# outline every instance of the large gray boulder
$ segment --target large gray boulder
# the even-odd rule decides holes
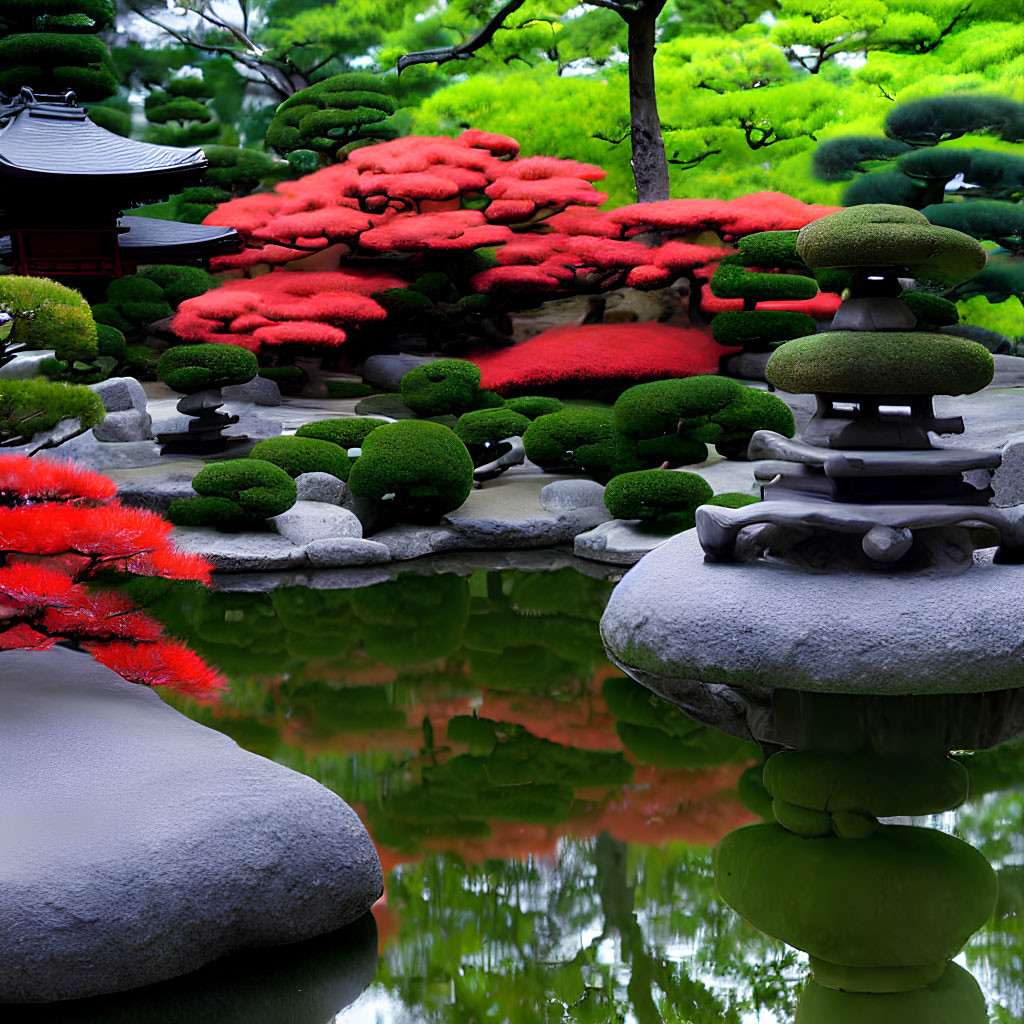
[[[778,564],[705,564],[695,529],[673,537],[641,559],[615,588],[601,622],[602,638],[611,657],[624,671],[666,696],[690,698],[695,686],[726,686],[757,695],[776,689],[865,694],[917,694],[978,692],[1024,686],[1024,634],[1018,625],[1024,596],[1024,567],[984,561],[960,573],[935,570],[921,573],[843,572],[816,574]]]
[[[36,1002],[73,999],[135,988],[189,972],[233,950],[295,942],[335,930],[364,915],[382,892],[382,869],[370,837],[352,810],[337,796],[312,779],[239,748],[234,741],[179,714],[146,688],[129,683],[82,654],[58,648],[48,652],[18,651],[0,653],[0,977],[0,1002]]]
[[[367,358],[362,367],[362,376],[366,383],[388,393],[398,392],[401,379],[404,374],[421,365],[435,361],[439,356],[420,356],[409,354],[376,354]]]
[[[147,398],[140,382],[131,377],[114,377],[89,386],[101,399],[106,411],[105,419],[93,428],[93,434],[97,440],[105,442],[132,442],[153,439],[152,419],[147,410]]]

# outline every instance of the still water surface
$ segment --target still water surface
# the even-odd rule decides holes
[[[759,748],[698,725],[620,674],[604,657],[597,624],[613,584],[565,569],[553,572],[477,571],[468,576],[403,574],[395,580],[357,589],[315,591],[290,586],[267,594],[213,592],[175,585],[149,599],[152,612],[232,680],[229,694],[214,708],[166,698],[188,715],[235,738],[241,745],[318,779],[353,805],[375,838],[385,870],[387,892],[369,919],[340,935],[289,949],[236,957],[192,976],[50,1019],[241,1024],[564,1022],[790,1024],[807,970],[804,956],[752,930],[717,897],[711,874],[710,847],[731,829],[760,819]],[[975,794],[968,806],[933,823],[974,843],[999,871],[1001,894],[996,916],[959,959],[980,981],[996,1024],[1024,1021],[1024,753],[1009,746],[974,762]]]

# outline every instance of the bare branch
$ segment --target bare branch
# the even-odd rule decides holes
[[[673,157],[668,159],[668,163],[680,167],[685,170],[694,168],[707,159],[714,155],[720,154],[722,150],[715,149],[706,151],[699,156],[686,159],[676,159],[678,154],[673,154]]]
[[[406,54],[398,59],[397,68],[399,74],[408,67],[419,64],[433,63],[442,64],[452,60],[467,60],[478,50],[487,45],[502,26],[505,19],[521,7],[526,0],[508,0],[493,17],[464,42],[448,47],[443,47]]]

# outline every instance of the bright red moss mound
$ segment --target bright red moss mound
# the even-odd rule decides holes
[[[481,368],[482,387],[507,395],[550,392],[565,393],[606,384],[631,384],[654,380],[717,373],[722,356],[739,350],[721,346],[703,331],[649,322],[624,324],[603,324],[553,328],[513,347],[471,357]]]
[[[84,650],[130,681],[151,685],[168,685],[203,699],[225,685],[223,679],[191,650],[163,635],[161,626],[125,595],[102,585],[118,576],[137,575],[209,582],[210,566],[200,558],[176,551],[171,540],[171,524],[153,512],[121,506],[110,479],[72,465],[9,455],[0,457],[0,649],[47,649],[58,643]]]

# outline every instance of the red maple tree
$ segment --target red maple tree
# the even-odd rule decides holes
[[[128,680],[148,685],[167,685],[205,698],[226,684],[219,674],[183,645],[162,635],[162,627],[125,595],[101,586],[105,580],[129,574],[209,582],[211,566],[202,559],[175,550],[170,538],[171,524],[153,512],[123,506],[116,498],[116,486],[107,478],[69,464],[11,455],[0,457],[0,649],[47,649],[61,642],[84,650]]]

